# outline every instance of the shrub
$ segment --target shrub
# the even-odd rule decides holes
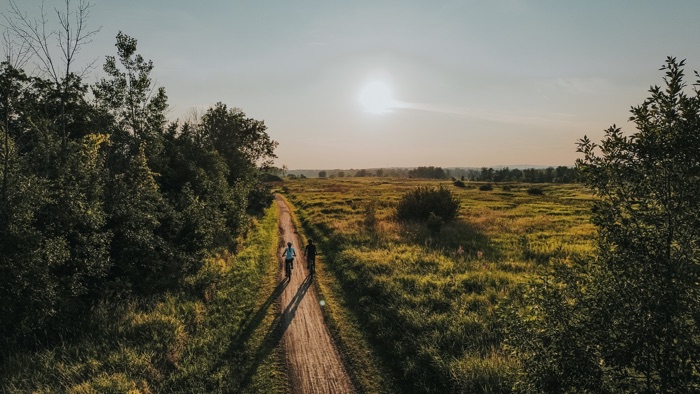
[[[510,192],[512,190],[511,186],[507,185],[503,185],[505,186],[502,186],[502,190],[505,192]]]
[[[438,216],[443,220],[447,222],[455,218],[459,209],[459,200],[453,195],[451,191],[443,187],[436,188],[426,187],[419,187],[404,194],[400,200],[397,209],[397,218],[402,221],[419,220],[427,220],[431,213]]]
[[[531,187],[527,189],[527,193],[530,195],[543,195],[544,193],[543,189],[538,187]]]
[[[493,186],[490,184],[484,184],[479,187],[480,192],[481,191],[491,191],[493,190]]]
[[[427,220],[426,224],[429,230],[432,234],[436,234],[440,233],[441,230],[444,225],[444,221],[441,217],[437,215],[432,212],[431,211]]]
[[[455,180],[453,183],[455,187],[465,188],[466,186],[464,182],[460,180]]]

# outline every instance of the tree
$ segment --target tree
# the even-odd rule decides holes
[[[278,143],[273,141],[266,132],[267,128],[263,121],[250,118],[239,108],[229,108],[224,104],[219,102],[205,113],[199,126],[202,134],[205,139],[213,148],[219,152],[226,161],[229,169],[229,182],[232,184],[239,180],[252,180],[257,174],[257,167],[268,167],[275,157],[274,150]]]
[[[602,142],[597,144],[584,137],[577,145],[584,157],[576,162],[580,177],[599,196],[593,207],[592,220],[599,230],[598,258],[582,265],[560,270],[567,274],[555,274],[546,286],[535,286],[528,307],[514,326],[512,340],[524,363],[523,386],[534,391],[546,391],[555,380],[570,384],[556,387],[556,391],[584,390],[583,384],[595,384],[584,389],[599,392],[691,392],[700,388],[700,263],[700,132],[700,94],[696,88],[688,95],[683,72],[684,61],[668,58],[663,68],[665,88],[654,86],[649,89],[651,96],[640,105],[632,108],[630,120],[636,124],[637,131],[627,137],[615,124],[608,129]],[[577,350],[577,362],[568,362],[564,359],[574,346]]]
[[[81,80],[92,66],[94,61],[76,72],[74,65],[76,58],[82,47],[90,42],[99,29],[91,30],[86,26],[92,4],[83,0],[79,0],[75,9],[71,0],[64,0],[64,9],[53,8],[60,26],[55,30],[51,30],[43,1],[40,7],[40,17],[32,19],[18,6],[14,0],[9,0],[10,8],[8,14],[4,16],[10,30],[21,42],[24,47],[38,60],[41,70],[53,83],[60,99],[60,116],[62,151],[67,148],[66,104],[77,79]],[[54,53],[58,48],[59,54]]]
[[[325,171],[319,171],[318,176],[320,178],[326,178],[327,174],[327,172]]]
[[[427,220],[432,216],[437,216],[447,223],[456,217],[460,206],[459,201],[449,189],[443,187],[433,188],[426,186],[420,186],[402,195],[397,206],[397,218],[402,221]]]
[[[414,169],[408,171],[408,178],[416,178],[439,179],[447,179],[448,177],[447,173],[440,167],[436,167],[431,166],[427,167],[418,167]]]
[[[145,145],[146,155],[151,161],[157,158],[162,149],[162,133],[166,123],[165,112],[168,106],[164,87],[154,88],[150,76],[153,66],[152,61],[146,61],[140,54],[136,54],[137,40],[119,31],[116,37],[116,45],[119,61],[113,56],[107,56],[103,69],[110,79],[101,79],[92,89],[97,106],[111,115],[114,124],[111,129],[113,146],[112,150],[117,156],[111,158],[113,163],[117,161],[117,167],[123,167],[132,155],[136,155],[141,145]]]
[[[141,147],[138,154],[130,159],[126,172],[117,175],[110,185],[109,191],[110,197],[106,207],[109,214],[109,227],[114,235],[111,245],[111,256],[115,261],[111,277],[120,280],[126,279],[127,286],[143,293],[148,293],[161,289],[165,280],[174,279],[171,268],[177,265],[173,258],[171,249],[158,231],[165,215],[165,203],[154,178],[154,174],[148,166],[144,148]]]

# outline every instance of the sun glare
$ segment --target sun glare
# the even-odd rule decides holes
[[[359,97],[360,103],[366,112],[379,114],[388,112],[397,106],[397,102],[392,95],[391,90],[387,84],[381,81],[373,81],[365,85],[360,92]]]

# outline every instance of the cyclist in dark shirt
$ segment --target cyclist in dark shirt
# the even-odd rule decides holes
[[[304,255],[306,257],[307,263],[307,268],[312,275],[315,271],[315,262],[316,250],[316,246],[314,245],[312,240],[308,240],[308,244],[305,248]]]

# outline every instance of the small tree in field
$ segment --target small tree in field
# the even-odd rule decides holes
[[[449,189],[442,187],[437,188],[423,187],[419,187],[402,195],[397,208],[397,216],[399,220],[407,221],[416,220],[427,220],[432,214],[447,222],[455,218],[459,209],[459,202]]]
[[[665,88],[654,86],[650,89],[651,96],[642,104],[631,109],[631,119],[638,131],[626,137],[615,125],[608,129],[602,143],[597,144],[584,137],[577,146],[584,157],[576,162],[582,179],[599,196],[593,207],[592,218],[599,230],[598,259],[575,269],[563,268],[526,295],[529,306],[520,312],[511,329],[511,341],[522,360],[523,372],[520,387],[523,391],[544,392],[697,392],[700,388],[700,188],[700,95],[697,89],[688,94],[683,71],[684,61],[668,58],[663,68]]]

